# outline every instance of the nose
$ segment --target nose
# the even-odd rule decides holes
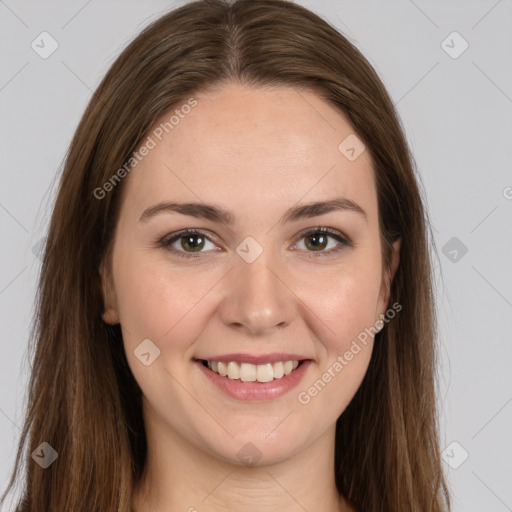
[[[225,326],[254,335],[267,335],[290,324],[295,310],[294,303],[296,297],[287,284],[282,268],[269,250],[264,250],[260,256],[253,262],[249,263],[236,255],[234,264],[235,268],[228,274],[224,297],[220,306],[220,317]]]

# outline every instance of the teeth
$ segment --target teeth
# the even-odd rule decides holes
[[[218,373],[222,376],[227,376],[227,366],[226,364],[222,362],[218,362]],[[212,369],[214,371],[212,367],[210,362],[208,362],[210,369]]]
[[[239,379],[240,377],[240,366],[235,362],[229,362],[227,368],[227,376],[231,379]]]
[[[289,375],[292,371],[298,367],[299,363],[297,360],[281,361],[273,363],[268,363],[260,365],[256,365],[248,363],[238,363],[233,361],[228,363],[222,362],[213,362],[207,361],[208,368],[222,376],[226,376],[233,380],[240,380],[244,382],[250,382],[257,381],[263,383],[282,378],[284,376]]]
[[[273,364],[273,370],[274,378],[280,378],[284,376],[284,363],[280,361]]]
[[[254,368],[256,368],[257,376],[257,380],[260,382],[268,382],[273,380],[274,378],[273,366],[269,363],[262,365],[258,365]]]
[[[245,382],[249,382],[259,380],[259,376],[257,373],[257,368],[255,365],[246,363],[241,363],[240,368],[239,378]]]

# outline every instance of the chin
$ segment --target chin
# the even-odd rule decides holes
[[[259,427],[254,427],[249,430],[231,430],[232,439],[227,433],[220,444],[217,437],[215,444],[205,438],[205,444],[211,454],[231,464],[249,467],[255,467],[275,464],[291,458],[305,445],[307,440],[302,429],[291,430],[288,425],[286,429],[283,425],[268,429],[266,425]]]

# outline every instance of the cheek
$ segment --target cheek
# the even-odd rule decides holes
[[[371,285],[363,286],[359,280],[350,281],[346,280],[340,288],[330,287],[322,306],[315,309],[320,312],[321,318],[316,320],[317,334],[321,342],[319,346],[321,353],[318,360],[318,367],[310,381],[305,381],[298,392],[297,399],[312,418],[323,417],[322,422],[327,425],[335,421],[350,403],[365,377],[373,350],[373,333],[371,329],[375,324],[375,286]]]
[[[316,313],[317,323],[322,334],[320,338],[331,354],[344,352],[350,345],[351,340],[374,325],[377,319],[377,309],[380,287],[380,279],[379,266],[359,266],[347,267],[333,271],[329,275],[319,276],[304,291],[301,296],[310,298],[309,306]]]
[[[372,352],[373,342],[369,342],[365,345],[357,342],[350,346],[348,351],[330,358],[328,362],[320,368],[317,375],[309,382],[305,382],[297,394],[297,399],[305,414],[310,418],[322,418],[321,423],[325,426],[333,424],[345,410],[353,398],[361,384],[367,371]],[[350,360],[346,356],[351,353]]]
[[[224,284],[218,282],[223,273],[211,269],[207,271],[190,268],[178,268],[163,259],[155,261],[135,251],[125,251],[129,256],[117,258],[115,269],[115,284],[117,293],[120,321],[133,343],[138,343],[147,337],[165,345],[167,339],[173,339],[173,345],[186,344],[187,338],[179,334],[186,328],[188,339],[193,339],[193,333],[201,331],[201,318],[213,314],[210,294],[217,295]],[[342,350],[347,339],[356,335],[376,322],[375,313],[379,290],[378,275],[375,265],[365,265],[360,261],[345,266],[317,269],[297,273],[292,270],[286,277],[290,287],[307,307],[302,313],[317,325],[316,330],[325,333],[320,336],[330,350]],[[206,304],[211,304],[207,311],[203,310]],[[291,295],[288,300],[295,300]]]
[[[315,331],[321,343],[317,380],[304,384],[299,401],[305,405],[314,401],[314,408],[330,410],[334,418],[344,410],[353,397],[365,376],[371,356],[377,317],[376,310],[380,288],[380,277],[378,264],[374,266],[368,265],[365,269],[355,266],[349,271],[347,267],[330,275],[328,279],[324,278],[315,281],[315,285],[309,288],[310,301],[307,306],[316,314],[310,316],[310,321],[316,325]]]
[[[181,270],[171,266],[164,260],[155,261],[143,256],[135,255],[118,260],[116,268],[116,287],[120,322],[126,335],[125,342],[132,350],[144,339],[149,338],[163,351],[172,347],[171,353],[179,357],[203,328],[201,319],[204,314],[201,307],[215,283],[216,278],[212,273],[202,272],[199,277],[190,270]]]

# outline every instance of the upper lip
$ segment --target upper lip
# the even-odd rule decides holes
[[[286,353],[278,353],[254,355],[245,353],[234,353],[230,354],[227,354],[215,356],[210,356],[202,358],[194,358],[197,360],[203,360],[215,362],[228,362],[249,363],[257,365],[259,364],[272,363],[280,361],[286,361],[293,360],[302,361],[312,359],[302,355]]]

